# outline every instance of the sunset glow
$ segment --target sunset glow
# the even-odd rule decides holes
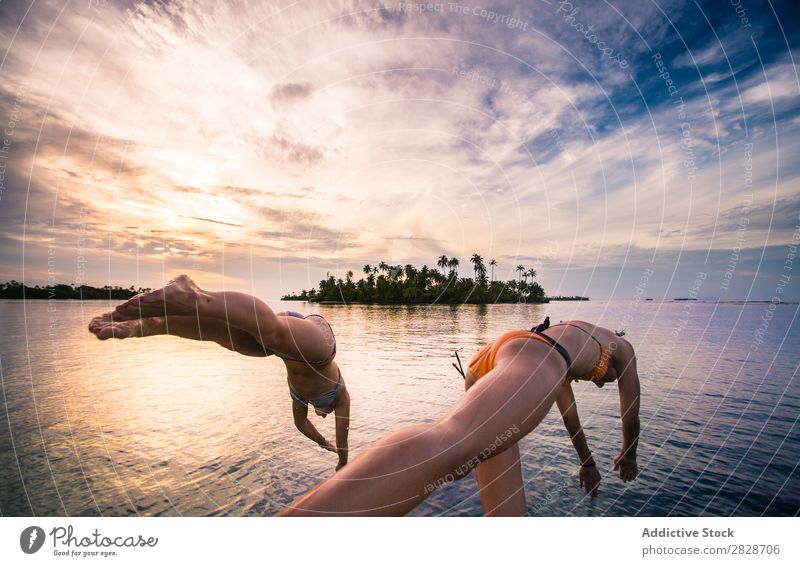
[[[314,2],[105,2],[0,4],[2,125],[7,128],[0,215],[3,280],[76,282],[78,256],[85,258],[85,283],[155,286],[179,272],[189,272],[205,284],[252,290],[267,298],[314,285],[329,272],[338,276],[376,261],[433,265],[440,254],[467,259],[472,252],[498,261],[498,279],[513,279],[517,264],[536,268],[548,293],[629,298],[644,268],[654,268],[660,282],[648,292],[654,297],[682,295],[701,269],[711,280],[703,295],[727,298],[770,298],[800,220],[798,80],[795,64],[797,29],[783,29],[774,15],[763,9],[746,26],[730,4],[702,13],[692,5],[619,2],[614,10],[587,2],[568,12],[565,2],[496,3],[482,7],[447,2],[428,12],[411,3]],[[735,251],[737,257],[728,290],[721,286]]]

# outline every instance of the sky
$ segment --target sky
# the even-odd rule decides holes
[[[15,279],[30,285],[57,282],[157,287],[179,273],[190,273],[202,287],[249,291],[268,299],[315,285],[329,273],[339,277],[368,263],[434,265],[441,254],[462,259],[461,275],[472,275],[468,259],[474,252],[498,262],[497,278],[515,279],[517,264],[536,268],[547,294],[612,299],[687,297],[800,301],[800,259],[792,259],[800,240],[800,147],[799,12],[792,2],[567,1],[485,2],[330,2],[112,1],[0,2],[0,281]]]

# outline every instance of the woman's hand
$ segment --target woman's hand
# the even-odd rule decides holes
[[[632,456],[628,455],[624,452],[620,452],[614,459],[614,470],[619,472],[620,479],[625,482],[633,481],[637,477],[638,471],[638,466],[636,460],[636,455]]]
[[[326,450],[333,452],[337,452],[337,449],[335,445],[328,440],[326,438],[323,443],[320,444],[321,447]]]
[[[580,485],[585,491],[585,492],[593,497],[597,497],[601,476],[596,466],[581,466],[579,469],[579,475]]]

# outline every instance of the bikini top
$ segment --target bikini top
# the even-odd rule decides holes
[[[598,344],[600,351],[597,363],[592,370],[576,379],[580,380],[595,381],[603,379],[607,373],[610,362],[610,353],[594,335],[581,327],[571,323],[562,323],[555,325],[549,326],[549,316],[546,320],[546,325],[540,325],[533,330],[537,335],[542,336],[552,342],[552,344],[557,345],[556,341],[543,333],[543,330],[557,326],[571,326],[584,332]],[[568,366],[571,367],[571,362],[568,362]],[[559,348],[563,349],[559,344]]]

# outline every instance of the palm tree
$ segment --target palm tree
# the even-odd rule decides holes
[[[375,278],[373,272],[373,267],[366,263],[362,269],[366,276],[366,284],[370,287],[374,286]],[[375,272],[377,272],[377,268],[375,268]]]
[[[425,263],[419,271],[419,278],[422,284],[422,290],[427,289],[429,280],[431,275],[430,271],[427,265]]]
[[[442,270],[443,275],[449,263],[446,255],[441,255],[437,262],[437,264]]]
[[[450,275],[451,277],[456,273],[457,269],[460,264],[460,261],[456,258],[455,257],[448,260],[447,264],[450,269]]]
[[[379,270],[382,272],[386,271],[388,272],[389,270],[389,266],[385,261],[381,261],[378,266]]]
[[[491,259],[489,263],[489,264],[491,267],[491,282],[495,281],[494,280],[494,269],[496,265],[497,267],[497,262],[495,259]]]
[[[471,257],[470,261],[473,265],[474,273],[476,280],[478,273],[483,265],[483,258],[479,255],[477,253],[473,253]]]
[[[521,264],[517,266],[516,269],[519,273],[519,282],[521,286],[522,280],[522,275],[525,271],[526,268],[522,265]]]
[[[531,268],[527,270],[527,275],[531,277],[531,279],[535,278],[537,275],[537,273],[535,269],[533,268]]]
[[[487,282],[486,274],[486,270],[485,266],[481,263],[478,267],[477,274],[477,280],[480,286],[485,287]]]

